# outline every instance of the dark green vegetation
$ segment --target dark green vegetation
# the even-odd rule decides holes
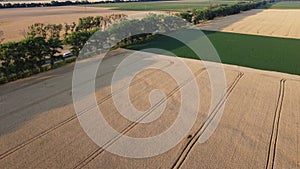
[[[46,25],[39,23],[30,26],[26,38],[18,42],[12,42],[1,44],[1,31],[0,34],[0,84],[5,82],[27,77],[40,72],[59,67],[75,60],[64,60],[60,52],[64,44],[71,47],[71,52],[77,57],[86,43],[91,45],[83,50],[87,53],[100,53],[104,50],[108,50],[105,46],[116,48],[132,45],[129,48],[137,50],[150,47],[155,47],[164,49],[173,52],[179,56],[190,58],[198,59],[193,52],[189,50],[185,45],[163,36],[153,35],[156,31],[163,32],[172,31],[187,25],[183,20],[173,16],[151,15],[140,20],[135,19],[131,20],[127,20],[125,15],[120,14],[103,17],[90,17],[80,18],[78,23],[66,24],[50,24]],[[211,32],[206,31],[205,33],[219,52],[222,63],[232,64],[249,67],[268,70],[272,70],[300,75],[300,70],[296,67],[299,60],[296,56],[300,51],[296,48],[300,46],[299,40],[275,38],[246,35]],[[260,1],[258,2],[246,2],[236,3],[232,5],[211,5],[207,8],[203,9],[195,9],[191,11],[182,12],[178,15],[190,22],[196,24],[205,20],[209,20],[219,16],[223,16],[240,13],[242,11],[248,10],[266,5],[267,1]],[[198,39],[203,35],[198,35],[196,31],[191,37],[189,43],[197,45]],[[203,60],[214,61],[209,59],[209,54],[201,57]],[[91,41],[87,40],[96,32],[96,38]],[[186,36],[183,31],[181,36]],[[111,47],[110,44],[117,44]],[[121,42],[116,40],[122,40]]]
[[[9,42],[1,44],[2,39],[1,37],[2,33],[0,31],[0,84],[18,79],[27,77],[40,72],[59,67],[67,63],[74,62],[76,58],[65,59],[60,52],[63,48],[63,45],[71,46],[71,51],[76,57],[87,40],[98,30],[105,30],[110,25],[125,18],[126,16],[122,14],[114,14],[106,17],[87,17],[79,19],[78,23],[66,24],[50,24],[46,25],[42,23],[37,23],[28,27],[29,31],[24,39],[18,42]]]
[[[242,66],[265,70],[269,70],[300,75],[300,56],[299,58],[300,50],[300,40],[294,39],[276,38],[272,37],[249,35],[230,33],[207,31],[204,32],[211,42],[219,54],[222,63]],[[178,41],[166,36],[157,36],[157,37],[149,41],[139,44],[126,47],[135,50],[141,50],[149,48],[157,48],[169,51],[181,57],[199,59],[187,46]],[[199,41],[197,36],[186,36],[192,38],[189,40],[191,44],[197,45]],[[203,60],[212,61],[209,56],[200,56],[202,58],[206,58]],[[181,32],[182,36],[184,36],[185,32]],[[167,53],[157,52],[161,54],[169,54]],[[197,31],[192,34],[197,34]],[[201,46],[198,47],[201,51]]]
[[[231,5],[227,5],[227,4],[211,6],[210,8],[202,9],[194,9],[191,11],[182,12],[177,14],[180,17],[191,23],[197,24],[206,20],[211,20],[215,18],[216,17],[231,15],[240,13],[241,11],[245,11],[257,8],[266,6],[267,5],[267,1],[259,1],[257,2],[241,2]]]
[[[33,7],[37,7],[54,6],[65,6],[72,5],[76,5],[93,4],[102,3],[104,2],[99,2],[91,3],[87,1],[78,1],[74,2],[70,1],[58,2],[60,1],[54,1],[42,3],[37,2],[29,3],[15,3],[14,4],[12,0],[11,2],[13,3],[8,3],[2,4],[0,2],[0,8],[22,8]]]
[[[152,14],[140,20],[137,19],[127,20],[125,15],[120,14],[118,15],[114,14],[106,17],[90,17],[80,18],[78,24],[74,23],[70,25],[66,24],[64,26],[60,24],[56,25],[56,24],[45,25],[40,23],[35,24],[29,27],[29,31],[26,38],[19,42],[12,42],[0,44],[0,74],[1,76],[0,83],[5,83],[5,82],[27,77],[33,74],[37,73],[61,66],[70,61],[63,58],[59,51],[63,44],[71,46],[71,52],[76,56],[81,56],[80,59],[87,57],[97,56],[100,52],[107,52],[110,48],[114,49],[120,47],[139,43],[151,38],[156,31],[163,32],[172,31],[187,25],[187,23],[178,17]],[[90,38],[93,34],[93,38]]]
[[[10,0],[11,3],[6,3],[4,4],[0,3],[0,8],[20,8],[37,7],[41,7],[58,6],[62,6],[79,5],[86,5],[99,4],[114,3],[111,1],[106,1],[90,2],[86,0],[80,1],[68,1],[70,0],[64,1],[57,1],[55,0],[47,2],[40,3],[42,2],[38,2],[26,3],[14,3],[14,0]],[[122,0],[117,0],[113,2],[125,2]],[[0,0],[0,2],[3,1],[5,0]],[[23,1],[21,0],[16,0],[19,1]],[[24,0],[24,2],[27,1],[25,0]]]
[[[280,1],[282,2],[277,2],[269,6],[271,7],[268,8],[273,9],[300,9],[300,1]]]
[[[116,10],[127,10],[146,11],[183,11],[195,9],[203,9],[211,7],[211,6],[215,6],[223,4],[235,4],[239,1],[217,1],[187,2],[182,2],[178,1],[180,2],[141,2],[121,3],[114,3],[102,4],[94,5],[92,6],[101,7],[110,7]]]

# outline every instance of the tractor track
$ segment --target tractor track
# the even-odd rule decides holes
[[[141,116],[137,119],[137,121],[131,123],[125,128],[116,136],[109,141],[104,144],[103,146],[98,148],[90,154],[84,159],[74,166],[73,169],[77,169],[82,168],[92,161],[93,160],[99,155],[105,151],[105,149],[109,147],[113,144],[121,137],[127,133],[133,128],[139,124],[139,122],[148,116],[160,105],[166,101],[174,94],[187,84],[197,77],[205,71],[205,68],[202,68],[195,73],[193,78],[190,78],[185,81],[170,92],[166,97],[162,99],[146,112]]]
[[[276,108],[273,121],[272,133],[271,134],[269,146],[267,160],[266,165],[266,169],[273,169],[274,167],[275,158],[276,152],[276,147],[278,138],[279,130],[279,126],[281,114],[283,103],[285,91],[285,87],[286,79],[281,79],[280,82],[280,87],[277,101],[276,106]]]
[[[71,116],[59,123],[54,126],[49,128],[27,140],[12,148],[8,150],[1,154],[0,155],[0,160],[1,160],[13,153],[29,144],[38,139],[44,136],[61,127],[73,120],[78,118],[76,117],[79,116],[87,112],[93,108],[95,107],[93,106],[91,106],[77,115],[77,114]],[[128,87],[123,87],[119,89],[108,95],[102,99],[98,102],[97,101],[97,105],[99,105],[103,103],[109,99],[113,96],[117,94],[125,88],[127,88]],[[142,77],[132,82],[129,87],[134,85],[138,83],[143,80],[144,77],[146,77],[155,72],[159,70],[155,70],[149,73],[148,73]],[[173,61],[169,61],[169,63],[161,68],[162,69],[169,67],[175,63]],[[96,78],[98,78],[104,76],[104,74]],[[111,73],[112,72],[107,72],[105,75],[109,73]]]
[[[239,73],[232,84],[231,85],[227,90],[223,97],[221,99],[216,106],[212,111],[204,122],[200,127],[195,133],[193,137],[190,140],[185,146],[180,154],[174,163],[171,168],[173,169],[177,169],[180,168],[187,158],[192,149],[195,145],[199,139],[200,137],[205,131],[220,109],[225,103],[227,99],[230,95],[238,83],[240,79],[244,76],[244,73],[240,72]]]

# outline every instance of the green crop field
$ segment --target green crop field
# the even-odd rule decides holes
[[[218,53],[222,62],[223,63],[236,65],[265,70],[269,70],[294,74],[300,75],[300,40],[296,39],[290,39],[260,36],[218,32],[208,31],[204,31],[205,34],[214,46]],[[129,46],[128,49],[139,50],[150,48],[160,48],[171,52],[181,57],[199,59],[186,45],[167,36],[158,36],[151,40],[140,44]],[[191,36],[190,33],[180,32],[181,35],[190,34],[186,36],[192,39],[188,40],[191,44],[198,45],[199,43],[197,32],[195,32],[195,36]],[[159,54],[168,54],[160,51]],[[210,59],[203,59],[205,60],[214,61]],[[200,45],[199,48],[201,50]]]
[[[173,2],[140,2],[120,3],[115,3],[101,4],[93,5],[93,7],[108,7],[117,10],[126,10],[149,11],[183,11],[195,9],[201,9],[211,6],[209,5],[220,4],[233,4],[238,2],[236,1],[217,1],[187,2],[177,2],[171,1]]]
[[[281,1],[283,2],[278,2],[273,4],[268,8],[272,9],[300,9],[300,1]]]

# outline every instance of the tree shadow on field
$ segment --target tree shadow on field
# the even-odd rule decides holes
[[[64,66],[47,72],[35,75],[29,78],[23,79],[0,86],[0,136],[4,135],[17,130],[24,126],[32,131],[39,130],[39,126],[32,126],[28,121],[36,117],[39,119],[35,122],[41,122],[37,124],[42,126],[42,123],[49,124],[51,125],[46,128],[52,127],[72,116],[77,116],[73,108],[72,89],[72,83],[74,64]],[[113,76],[120,63],[128,56],[135,51],[122,50],[115,54],[114,51],[109,53],[102,61],[101,66],[98,67],[95,82],[95,91],[98,91],[106,87],[111,87]],[[137,69],[153,65],[159,61],[155,60],[142,58],[133,63],[130,63],[129,67]],[[123,70],[124,75],[117,79],[113,78],[117,83],[128,77],[134,76],[134,72]],[[84,93],[83,97],[84,97],[93,93]],[[143,61],[143,66],[141,67],[138,62]]]

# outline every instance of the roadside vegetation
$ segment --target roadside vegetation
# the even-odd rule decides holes
[[[143,41],[151,39],[156,32],[162,32],[174,30],[186,25],[187,23],[177,17],[151,14],[143,19],[136,19],[126,20],[127,15],[119,14],[114,14],[107,17],[90,17],[80,18],[78,24],[74,23],[70,25],[53,24],[47,25],[39,23],[29,26],[29,30],[26,38],[18,42],[9,42],[0,45],[0,63],[1,61],[0,72],[1,78],[0,83],[4,83],[18,79],[27,77],[37,73],[45,71],[62,66],[68,63],[75,61],[80,52],[85,50],[89,51],[98,52],[107,51],[111,46],[113,49],[143,42]],[[60,51],[63,47],[63,45],[71,46],[71,52],[75,57],[66,59],[61,55]],[[83,48],[88,42],[90,49]],[[88,41],[92,34],[94,37],[93,41]],[[110,47],[108,49],[104,46]]]
[[[78,23],[73,22],[72,24],[50,24],[46,25],[42,23],[36,23],[28,27],[28,31],[25,38],[21,41],[15,42],[0,43],[0,84],[31,76],[33,74],[34,74],[56,68],[76,60],[77,57],[66,58],[60,53],[64,46],[71,46],[71,51],[73,55],[77,56],[85,43],[93,33],[99,30],[103,31],[107,29],[109,25],[113,24],[126,18],[126,16],[122,14],[115,14],[105,17],[87,17],[79,19]],[[1,38],[1,31],[0,33],[0,40]]]
[[[205,21],[214,19],[216,17],[231,15],[240,13],[241,11],[245,11],[261,7],[267,5],[267,1],[260,1],[256,2],[241,2],[232,5],[224,4],[212,6],[210,8],[200,9],[193,9],[192,11],[188,11],[179,13],[176,15],[184,19],[189,22],[196,24],[198,24]]]

